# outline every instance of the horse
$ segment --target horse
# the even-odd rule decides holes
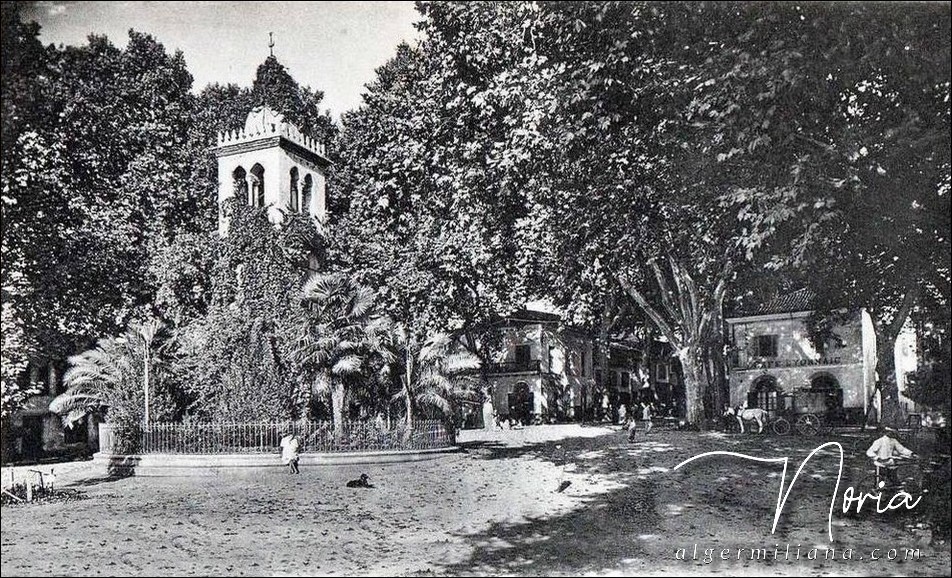
[[[744,433],[744,421],[752,422],[756,422],[758,426],[758,433],[762,433],[764,425],[769,421],[769,415],[767,411],[761,408],[739,408],[727,407],[724,413],[724,417],[734,416],[740,425],[741,433]]]

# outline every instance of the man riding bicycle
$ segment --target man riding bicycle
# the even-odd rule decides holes
[[[913,452],[901,444],[895,437],[896,432],[893,428],[880,428],[882,436],[875,440],[865,454],[872,459],[877,469],[877,479],[881,469],[886,469],[886,480],[889,485],[900,485],[897,473],[898,466],[896,460],[913,457]]]

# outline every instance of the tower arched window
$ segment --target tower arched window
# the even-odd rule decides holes
[[[310,173],[304,177],[301,199],[301,212],[309,215],[311,206],[311,198],[313,186],[313,179]]]
[[[233,195],[241,204],[247,204],[249,200],[248,197],[248,184],[246,172],[240,165],[232,172],[233,182]]]
[[[290,207],[291,211],[296,212],[299,210],[299,189],[298,185],[299,175],[298,167],[292,167],[290,170]]]
[[[251,170],[251,199],[253,206],[262,207],[265,205],[265,192],[264,169],[261,165],[256,163]]]

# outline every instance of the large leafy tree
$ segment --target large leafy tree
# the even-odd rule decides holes
[[[7,175],[11,169],[14,151],[26,144],[27,135],[45,105],[41,92],[34,89],[35,79],[48,72],[48,60],[43,47],[37,39],[39,28],[35,23],[23,24],[17,16],[15,5],[4,4],[0,13],[2,20],[2,50],[0,54],[0,87],[3,97],[0,101],[0,136],[4,165],[0,203],[0,229],[2,233],[2,273],[0,291],[2,290],[3,360],[0,384],[2,391],[1,415],[6,416],[39,389],[35,384],[25,383],[22,377],[30,358],[34,356],[38,343],[27,322],[27,318],[14,301],[17,290],[13,285],[21,274],[13,270],[9,263],[24,253],[28,242],[15,240],[10,215],[18,211],[10,209],[18,202],[10,190],[13,184]],[[44,231],[40,226],[24,231],[24,236],[37,237]]]
[[[580,316],[608,328],[632,306],[675,346],[685,374],[688,418],[697,422],[703,414],[704,394],[716,372],[703,369],[724,351],[721,318],[736,276],[755,280],[771,267],[794,279],[798,265],[814,272],[830,270],[824,289],[854,287],[847,303],[868,308],[883,327],[897,328],[916,297],[895,284],[919,288],[924,273],[936,303],[948,292],[947,147],[935,147],[947,130],[946,8],[927,8],[898,18],[885,17],[880,6],[837,8],[821,5],[608,3],[592,4],[429,4],[421,7],[427,39],[418,50],[403,49],[371,88],[367,104],[351,118],[366,139],[345,132],[342,149],[360,155],[347,209],[362,222],[382,224],[373,234],[394,246],[353,259],[381,278],[408,270],[409,287],[439,288],[442,272],[480,296],[493,295],[491,276],[474,278],[484,255],[523,296],[535,270],[561,303],[573,303]],[[907,216],[893,217],[886,205],[908,181],[918,193],[904,201]],[[498,303],[458,300],[466,292],[453,291],[459,310],[486,311]],[[433,257],[411,232],[423,230],[440,252]],[[444,254],[466,265],[460,274],[439,259]],[[474,256],[460,240],[478,239],[483,252]],[[871,162],[872,155],[888,155],[895,166]],[[846,259],[856,266],[838,269],[822,265]],[[454,236],[454,232],[475,227],[487,234]],[[881,201],[869,202],[873,183],[882,189]],[[876,282],[864,282],[870,266],[879,271]],[[943,47],[923,59],[921,46]],[[506,259],[521,266],[515,275],[503,265]],[[503,251],[495,251],[494,238],[501,233]],[[899,243],[909,258],[888,248]],[[831,282],[844,273],[853,281]]]
[[[704,359],[723,351],[720,318],[735,275],[748,279],[764,274],[764,264],[796,278],[794,268],[811,272],[831,304],[868,308],[875,319],[880,352],[890,351],[899,327],[922,290],[936,303],[948,303],[948,78],[947,7],[927,7],[895,18],[880,6],[853,6],[843,9],[820,5],[602,3],[598,4],[545,4],[526,16],[522,41],[542,64],[531,74],[511,74],[508,89],[538,113],[521,116],[545,120],[513,130],[507,148],[529,153],[523,165],[539,176],[528,197],[541,205],[552,249],[550,278],[565,301],[601,302],[605,312],[619,286],[677,349],[686,378],[688,418],[695,422],[702,413]],[[879,355],[880,380],[890,381],[892,355]]]
[[[702,163],[701,140],[689,116],[693,94],[688,71],[704,62],[710,49],[702,10],[689,5],[662,6],[624,3],[548,4],[511,9],[521,17],[515,41],[520,47],[514,70],[497,76],[506,111],[517,120],[504,135],[509,174],[521,175],[532,225],[524,227],[524,250],[544,272],[544,288],[586,325],[598,328],[604,352],[611,332],[636,330],[632,324],[648,320],[675,348],[685,374],[688,418],[697,422],[703,414],[703,394],[708,385],[703,361],[719,347],[721,312],[731,277],[744,257],[732,211],[721,202],[722,190],[706,186],[696,170]]]
[[[118,333],[140,308],[148,308],[151,292],[146,273],[152,241],[168,237],[191,219],[193,198],[189,186],[190,161],[184,150],[192,107],[191,81],[181,53],[169,54],[153,37],[130,31],[128,46],[121,50],[102,37],[91,37],[87,46],[44,49],[37,40],[38,26],[20,23],[14,5],[3,5],[3,71],[2,274],[3,298],[22,333],[21,349],[4,350],[5,363],[62,358],[88,346],[97,335]]]
[[[419,47],[400,46],[394,58],[378,71],[376,80],[369,85],[361,107],[345,116],[338,146],[340,165],[334,184],[338,197],[332,204],[333,237],[340,239],[339,261],[369,285],[381,288],[380,305],[409,332],[411,342],[421,343],[437,332],[451,333],[484,362],[492,356],[492,321],[525,303],[539,268],[535,260],[526,257],[521,239],[531,225],[524,200],[523,175],[511,170],[512,160],[502,141],[517,121],[498,100],[508,98],[499,87],[502,78],[519,58],[519,18],[524,7],[496,12],[491,6],[456,4],[422,4],[424,40]]]
[[[941,319],[949,307],[950,267],[950,110],[950,11],[948,5],[919,5],[898,12],[882,5],[862,4],[839,9],[818,5],[742,9],[754,25],[740,36],[747,43],[715,56],[710,85],[699,94],[699,102],[723,114],[717,123],[728,123],[730,139],[712,140],[711,151],[724,178],[741,183],[767,178],[771,187],[735,187],[731,193],[747,227],[777,230],[770,245],[771,267],[796,271],[818,295],[818,327],[828,326],[838,307],[868,310],[876,336],[878,389],[882,398],[883,419],[894,423],[900,420],[893,351],[898,334],[914,312]],[[750,72],[739,80],[731,74],[725,53],[748,59]]]

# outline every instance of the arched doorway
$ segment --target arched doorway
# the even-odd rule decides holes
[[[534,395],[529,384],[525,382],[518,382],[513,387],[511,391],[508,395],[508,400],[509,418],[525,425],[531,423],[531,416],[534,406]]]
[[[825,402],[826,411],[831,414],[840,415],[843,410],[843,390],[835,377],[828,373],[823,372],[812,375],[810,381],[810,390],[818,394],[822,394]]]
[[[755,380],[748,395],[748,401],[747,406],[750,408],[761,408],[771,412],[778,410],[779,390],[776,378],[771,375],[765,374]]]

